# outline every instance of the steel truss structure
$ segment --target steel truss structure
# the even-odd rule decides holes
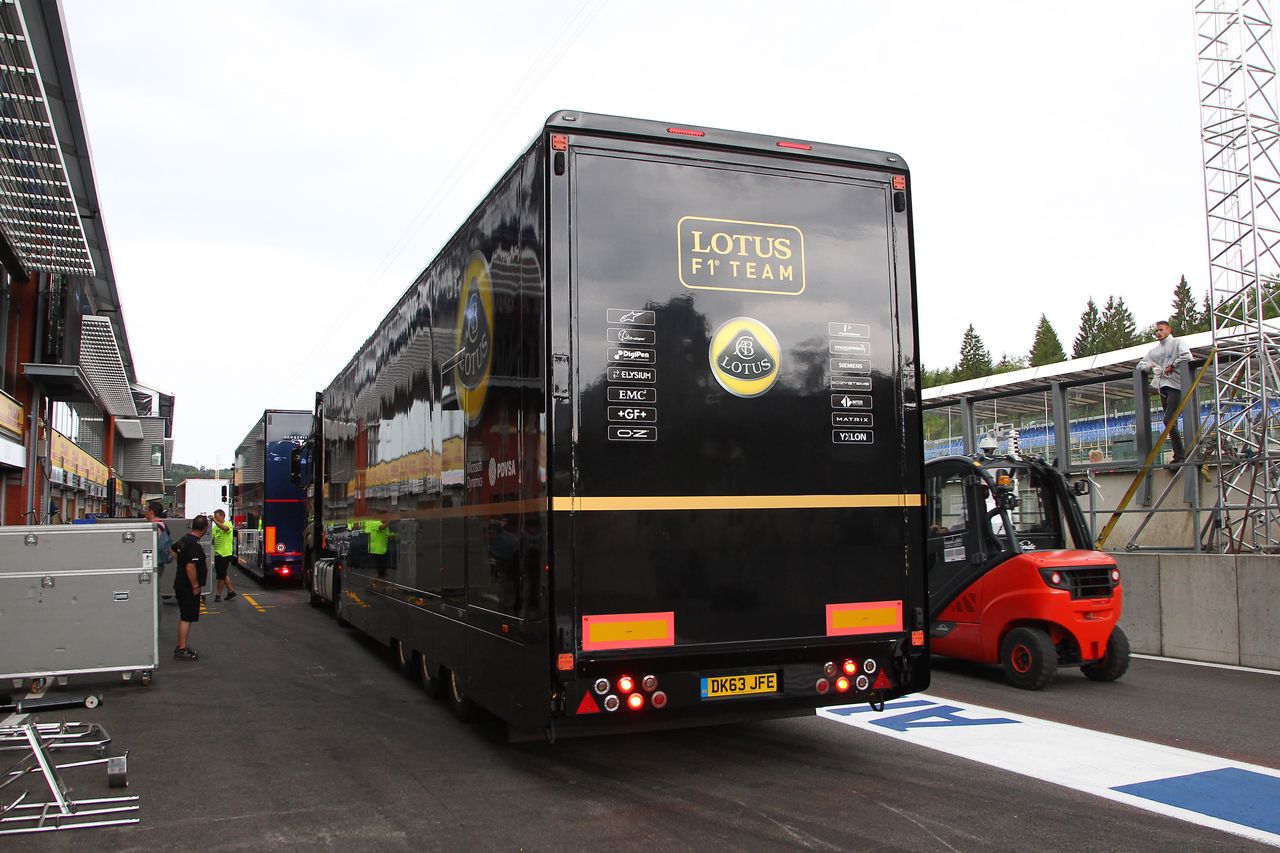
[[[1197,0],[1195,7],[1200,107],[1210,269],[1210,298],[1214,344],[1214,427],[1201,447],[1204,458],[1219,467],[1218,503],[1213,522],[1204,529],[1201,545],[1207,550],[1260,553],[1280,550],[1280,440],[1275,406],[1280,405],[1280,114],[1277,109],[1271,9],[1268,0]]]

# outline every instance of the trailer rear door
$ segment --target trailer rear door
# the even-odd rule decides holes
[[[913,607],[924,607],[920,558],[921,452],[914,399],[903,399],[915,380],[908,215],[895,212],[893,175],[870,168],[820,164],[748,153],[734,154],[578,137],[569,153],[573,335],[577,390],[574,515],[575,602],[584,652],[670,645],[677,648],[902,631]]]

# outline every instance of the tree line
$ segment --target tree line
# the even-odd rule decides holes
[[[1046,315],[1042,313],[1036,328],[1031,348],[1026,355],[1012,356],[1006,353],[996,362],[971,323],[965,332],[961,344],[958,363],[950,367],[932,369],[922,366],[921,372],[924,388],[1065,361],[1068,357],[1059,336]],[[1153,341],[1154,323],[1140,330],[1133,314],[1121,297],[1109,296],[1102,308],[1090,297],[1081,316],[1078,331],[1072,342],[1071,358],[1081,358]],[[1213,321],[1208,292],[1199,303],[1195,298],[1184,275],[1174,288],[1170,314],[1166,318],[1177,336],[1210,330]]]

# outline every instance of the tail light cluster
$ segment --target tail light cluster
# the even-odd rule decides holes
[[[638,681],[630,675],[621,675],[613,682],[606,678],[601,677],[594,682],[593,689],[596,694],[602,697],[601,704],[606,712],[615,712],[624,705],[631,711],[640,711],[647,705],[659,710],[666,707],[668,703],[668,695],[663,691],[658,689],[658,678],[653,675],[646,675]]]
[[[825,695],[833,690],[837,693],[846,693],[852,687],[859,691],[865,691],[871,687],[870,676],[875,674],[878,669],[878,665],[874,658],[867,658],[860,664],[852,659],[846,659],[841,662],[829,661],[823,665],[823,677],[817,680],[814,687],[819,695]]]

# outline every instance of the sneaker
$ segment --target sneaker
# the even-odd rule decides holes
[[[174,660],[181,661],[189,661],[193,662],[199,660],[199,655],[192,648],[188,647],[174,650],[173,656]]]
[[[216,594],[214,598],[215,603],[216,602],[221,602],[222,598],[220,594]],[[228,598],[230,597],[229,595]]]
[[[228,601],[232,599],[238,595],[234,590],[228,592],[226,598]]]

